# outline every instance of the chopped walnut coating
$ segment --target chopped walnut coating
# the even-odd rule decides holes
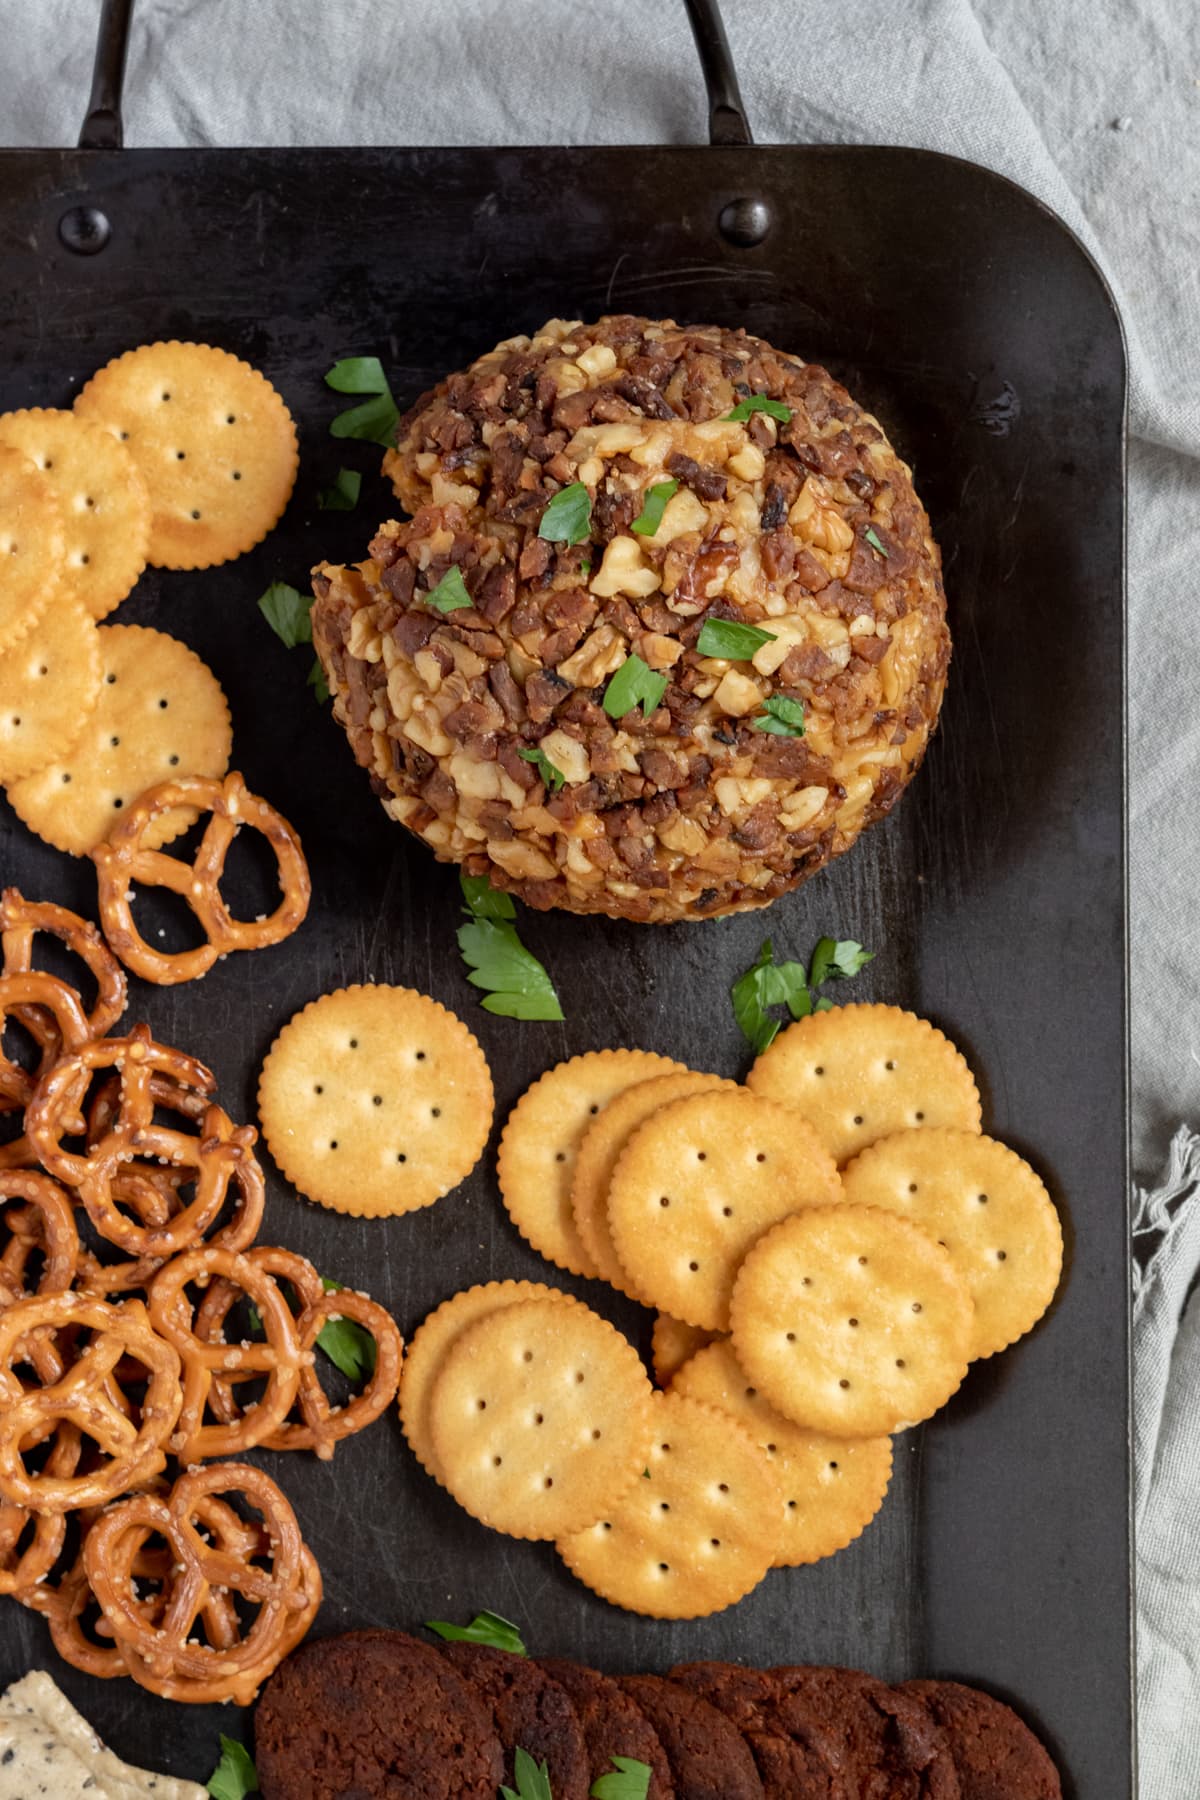
[[[402,420],[384,465],[411,520],[382,524],[358,567],[323,565],[315,572],[314,638],[342,721],[388,812],[449,859],[538,905],[663,922],[762,906],[847,848],[864,826],[890,810],[919,762],[940,707],[950,652],[937,548],[908,473],[877,425],[823,369],[782,354],[742,332],[617,316],[589,325],[554,320],[532,339],[514,338],[424,396]],[[658,705],[611,718],[603,705],[609,680],[632,654],[667,684]],[[572,546],[537,536],[548,501],[570,483],[583,482],[591,499],[588,540]],[[747,622],[772,635],[746,660],[701,656],[695,645],[707,619]],[[776,694],[804,704],[804,736],[764,733],[764,702]],[[458,567],[473,605],[442,616],[426,599],[450,567]],[[739,423],[725,417],[748,394],[766,394],[791,409],[786,424],[760,412]],[[677,482],[654,532],[634,531],[650,488]],[[558,792],[521,753],[537,747],[564,779]]]

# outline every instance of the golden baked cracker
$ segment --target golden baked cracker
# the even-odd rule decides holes
[[[716,1340],[717,1335],[687,1324],[666,1313],[658,1312],[652,1331],[651,1357],[655,1378],[660,1387],[668,1387],[679,1368],[698,1351]]]
[[[559,1298],[535,1298],[504,1305],[466,1326],[447,1351],[429,1397],[428,1416],[435,1456],[446,1487],[469,1512],[496,1530],[521,1538],[553,1539],[589,1526],[634,1483],[645,1467],[652,1433],[651,1387],[638,1353],[614,1326],[584,1305],[564,1306]]]
[[[479,1160],[490,1131],[494,1102],[490,1070],[478,1041],[461,1019],[429,997],[410,989],[381,985],[357,985],[330,992],[309,1003],[282,1028],[265,1059],[259,1082],[259,1110],[265,1141],[284,1175],[307,1197],[333,1210],[362,1217],[396,1216],[428,1206],[460,1184]]]
[[[68,753],[83,731],[101,692],[100,648],[98,630],[90,614],[72,592],[60,595],[42,614],[34,626],[5,651],[0,652],[0,782],[10,782]]]
[[[671,1384],[671,1392],[715,1406],[731,1414],[769,1455],[783,1491],[785,1523],[774,1566],[796,1566],[812,1563],[836,1553],[857,1538],[879,1511],[889,1484],[893,1460],[890,1436],[851,1439],[837,1438],[800,1427],[781,1415],[752,1384],[740,1366],[729,1339],[722,1339],[697,1352],[678,1370]]]
[[[608,1188],[619,1154],[633,1131],[664,1105],[690,1094],[737,1085],[714,1075],[686,1071],[642,1081],[615,1096],[589,1125],[579,1146],[571,1189],[571,1209],[579,1236],[599,1275],[613,1286],[637,1299],[636,1285],[623,1268],[612,1240],[607,1213]]]
[[[882,1004],[848,1004],[809,1016],[788,1026],[752,1066],[746,1083],[754,1092],[796,1109],[812,1123],[839,1166],[878,1138],[909,1128],[942,1126],[978,1132],[981,1124],[980,1095],[964,1057],[935,1026],[911,1013]]]
[[[877,1142],[848,1164],[843,1176],[846,1201],[880,1207],[906,1217],[945,1247],[974,1299],[975,1319],[969,1355],[974,1359],[990,1356],[1019,1339],[1042,1317],[1057,1288],[1062,1269],[1063,1241],[1059,1217],[1044,1185],[1030,1166],[1006,1145],[976,1133],[943,1129],[902,1132]]]
[[[933,1414],[959,1386],[966,1372],[973,1330],[973,1306],[968,1289],[946,1250],[912,1224],[876,1207],[839,1205],[800,1211],[768,1231],[748,1254],[737,1277],[731,1309],[733,1348],[750,1381],[783,1415],[812,1430],[852,1438],[893,1433]]]
[[[227,770],[231,743],[231,722],[224,694],[212,672],[187,646],[167,634],[136,626],[101,626],[98,630],[102,677],[99,700],[71,751],[10,786],[7,794],[16,812],[32,830],[59,849],[85,855],[111,831],[124,809],[148,788],[168,778],[190,774],[219,777]],[[147,848],[169,842],[196,819],[195,809],[179,808],[161,814],[142,839]]]
[[[0,571],[0,650],[16,642],[30,628],[61,587],[65,537],[61,510],[46,478],[26,457],[7,447],[0,447]]]
[[[617,1049],[582,1054],[552,1068],[529,1088],[509,1115],[499,1147],[497,1173],[503,1201],[519,1231],[543,1256],[578,1275],[594,1277],[600,1272],[587,1252],[575,1226],[570,1199],[576,1157],[582,1136],[594,1119],[617,1094],[640,1081],[685,1068],[667,1057],[636,1049]]]
[[[803,1206],[832,1204],[842,1197],[837,1169],[812,1127],[790,1110],[736,1086],[680,1099],[659,1110],[630,1136],[612,1174],[608,1199],[609,1224],[618,1256],[648,1302],[691,1325],[718,1332],[729,1330],[729,1299],[741,1259],[764,1230]]]
[[[207,568],[238,556],[260,541],[280,517],[292,492],[298,465],[297,437],[291,415],[279,394],[261,373],[228,352],[209,345],[173,341],[144,345],[110,362],[90,379],[75,400],[76,412],[99,423],[126,444],[148,487],[153,515],[147,559],[156,566],[178,569]]]
[[[595,1593],[626,1610],[658,1618],[697,1618],[719,1611],[741,1599],[756,1586],[776,1558],[783,1530],[783,1497],[769,1456],[731,1415],[696,1400],[669,1393],[655,1395],[652,1415],[654,1430],[644,1479],[635,1480],[622,1499],[589,1528],[559,1540],[557,1547],[568,1568]]]
[[[0,442],[28,457],[42,473],[57,497],[64,527],[64,571],[69,588],[80,597],[93,619],[104,618],[130,593],[145,566],[150,534],[150,499],[145,483],[126,447],[101,425],[70,411],[35,408],[0,415]]]
[[[524,1281],[494,1281],[457,1292],[428,1315],[409,1342],[403,1364],[399,1395],[399,1408],[402,1427],[411,1450],[428,1473],[444,1485],[440,1467],[433,1446],[429,1420],[429,1397],[447,1351],[468,1325],[503,1306],[527,1299],[557,1299],[566,1304],[577,1304],[573,1296],[543,1284]]]

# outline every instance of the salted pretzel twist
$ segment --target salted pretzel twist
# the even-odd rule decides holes
[[[25,1069],[0,1051],[0,1106],[10,1109],[27,1106],[39,1075],[45,1073],[64,1050],[75,1050],[92,1039],[92,1028],[76,991],[53,976],[37,971],[0,974],[0,1044],[9,1018],[17,1018],[33,1036],[42,1055],[36,1075]]]
[[[138,1493],[107,1509],[91,1527],[84,1541],[83,1560],[88,1582],[135,1681],[162,1697],[197,1703],[228,1699],[249,1705],[258,1688],[310,1626],[323,1592],[318,1567],[304,1544],[293,1510],[277,1486],[262,1470],[244,1464],[224,1463],[180,1475],[166,1498]],[[213,1535],[202,1506],[212,1495],[239,1494],[263,1516],[262,1538],[256,1561]],[[135,1564],[151,1533],[165,1539],[173,1560],[155,1616],[149,1616],[135,1584]],[[214,1593],[237,1596],[258,1609],[248,1628],[233,1635],[221,1623],[214,1628],[218,1643],[200,1641],[197,1630]]]
[[[222,780],[194,776],[161,783],[140,796],[107,839],[91,852],[97,871],[101,923],[110,948],[129,969],[154,984],[172,985],[202,977],[220,957],[232,951],[259,949],[281,941],[297,929],[307,914],[312,884],[297,832],[271,805],[248,790],[240,773],[232,772]],[[281,892],[280,904],[267,916],[249,922],[232,917],[220,889],[229,847],[243,826],[260,831],[275,855]],[[133,919],[131,892],[134,885],[167,888],[189,905],[207,940],[194,949],[167,954],[149,946]],[[143,835],[161,813],[183,805],[210,815],[194,860],[190,865],[160,850],[143,848]]]
[[[35,941],[38,932],[54,936],[84,963],[96,985],[96,999],[87,1013],[90,1037],[101,1037],[109,1033],[125,1011],[127,987],[125,974],[94,923],[51,902],[30,902],[14,887],[0,891],[0,947],[4,975],[31,973]],[[21,1021],[36,1031],[37,1020],[24,1016]]]
[[[21,1299],[0,1311],[0,1499],[38,1512],[59,1513],[100,1504],[145,1484],[165,1467],[165,1447],[176,1424],[182,1400],[180,1360],[174,1348],[153,1332],[144,1305],[134,1299],[115,1306],[70,1291]],[[27,1466],[26,1455],[46,1440],[62,1419],[70,1422],[95,1446],[95,1467],[65,1475]],[[30,1344],[41,1336],[76,1330],[90,1335],[61,1376],[47,1383],[26,1385],[16,1370],[31,1363]],[[145,1392],[135,1412],[115,1381],[114,1369],[127,1356],[144,1372]]]

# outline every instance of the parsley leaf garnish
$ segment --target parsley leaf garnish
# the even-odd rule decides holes
[[[516,1747],[514,1759],[514,1775],[517,1782],[516,1791],[502,1784],[499,1791],[504,1800],[554,1800],[550,1783],[547,1763],[544,1759],[539,1765],[522,1747]]]
[[[207,1791],[214,1800],[245,1800],[245,1796],[260,1793],[258,1778],[254,1762],[243,1743],[220,1734],[221,1759],[207,1782]]]
[[[304,596],[288,584],[276,582],[269,587],[258,601],[258,609],[287,648],[312,643],[311,609],[313,602],[311,596]],[[331,697],[320,660],[315,657],[307,678],[307,685],[313,687],[318,701],[325,702]]]
[[[466,588],[461,571],[456,565],[452,565],[434,587],[423,598],[444,615],[456,610],[471,607],[473,602]]]
[[[287,648],[312,641],[311,616],[312,597],[303,595],[286,583],[274,582],[258,600],[258,609]]]
[[[446,1641],[455,1642],[461,1641],[484,1645],[523,1656],[529,1654],[518,1630],[512,1622],[493,1612],[484,1610],[474,1617],[470,1624],[464,1627],[440,1620],[427,1621],[425,1626]]]
[[[349,511],[354,509],[360,496],[362,477],[359,471],[340,466],[332,487],[320,490],[318,497],[318,505],[323,510]]]
[[[589,1791],[592,1800],[646,1800],[653,1771],[650,1766],[638,1760],[613,1753],[610,1759],[615,1771],[602,1774],[593,1784]]]
[[[791,409],[785,404],[762,394],[753,394],[741,400],[725,418],[726,422],[744,422],[756,413],[765,413],[781,423],[788,423],[792,416]]]
[[[377,357],[351,357],[338,361],[324,378],[327,385],[339,393],[371,396],[359,405],[346,409],[335,417],[330,426],[331,435],[338,438],[355,438],[377,443],[386,448],[393,448],[398,412],[380,361]]]
[[[865,951],[860,944],[852,940],[836,941],[828,937],[822,937],[814,950],[810,967],[809,985],[815,988],[832,978],[852,978],[873,958],[874,953]]]
[[[495,904],[498,898],[484,878],[464,876],[460,878],[470,922],[458,928],[457,941],[470,970],[468,981],[488,992],[482,1003],[485,1010],[503,1016],[546,1021],[562,1020],[564,1016],[556,991],[545,968],[521,943],[511,919],[516,916],[509,899],[507,912]],[[481,894],[475,883],[483,878],[486,892]]]
[[[797,737],[805,734],[805,717],[803,704],[782,695],[773,695],[764,702],[763,711],[755,716],[751,722],[753,729],[770,734]]]
[[[358,1322],[348,1318],[329,1320],[317,1336],[316,1343],[333,1364],[353,1382],[365,1382],[374,1373],[376,1362],[376,1344],[370,1333]],[[344,1285],[326,1278],[321,1278],[325,1292],[341,1292]]]
[[[652,714],[660,702],[668,684],[667,676],[655,672],[635,653],[631,653],[611,677],[606,687],[602,702],[604,711],[612,718],[619,719],[640,703],[646,718]]]
[[[677,491],[680,485],[678,479],[669,479],[652,485],[644,494],[642,512],[632,521],[631,530],[641,535],[653,536],[660,528],[667,503]]]
[[[564,542],[570,547],[589,539],[591,527],[591,498],[584,482],[576,481],[563,488],[551,499],[544,512],[538,530],[538,537],[549,541]]]
[[[523,747],[517,752],[520,758],[536,767],[544,782],[556,793],[563,787],[566,777],[553,763],[541,747]]]
[[[786,1005],[793,1020],[832,1008],[832,1002],[824,997],[816,998],[813,991],[828,979],[854,977],[874,956],[853,940],[836,941],[824,936],[815,947],[808,971],[798,962],[775,963],[771,939],[764,940],[755,963],[734,983],[730,991],[735,1021],[757,1055],[770,1047],[783,1022],[769,1014],[768,1007]]]
[[[768,642],[775,641],[777,634],[739,621],[711,618],[705,621],[696,643],[697,652],[702,656],[736,660],[750,660],[758,649]]]
[[[865,539],[879,555],[887,559],[889,554],[885,546],[872,526],[867,528],[864,534]]]
[[[317,702],[324,703],[330,699],[330,692],[324,670],[319,658],[315,657],[306,680],[306,684],[314,689]]]

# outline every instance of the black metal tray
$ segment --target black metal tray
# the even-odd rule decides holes
[[[848,1662],[890,1677],[946,1673],[1011,1697],[1045,1736],[1078,1800],[1117,1800],[1131,1793],[1123,688],[1123,352],[1119,322],[1095,266],[1056,219],[1011,183],[952,159],[897,149],[647,149],[643,150],[19,152],[0,157],[0,405],[64,405],[99,363],[142,340],[196,337],[224,345],[266,370],[302,427],[301,481],[281,526],[250,556],[206,574],[148,573],[117,617],[177,632],[208,660],[227,691],[235,724],[234,766],[294,819],[311,859],[316,901],[305,928],[281,948],[219,965],[201,985],[133,992],[132,1016],[211,1062],[231,1113],[250,1119],[261,1055],[291,1012],[324,989],[368,977],[425,988],[469,1019],[492,1057],[500,1118],[528,1081],[565,1054],[631,1042],[734,1075],[747,1062],[725,995],[766,934],[801,957],[824,930],[858,937],[879,954],[855,989],[932,1015],[965,1050],[985,1089],[985,1124],[1035,1161],[1064,1213],[1070,1251],[1062,1297],[1033,1337],[973,1373],[942,1416],[898,1440],[894,1486],[879,1520],[844,1554],[810,1569],[774,1573],[738,1608],[699,1623],[663,1624],[619,1613],[579,1588],[548,1547],[514,1543],[479,1528],[416,1468],[393,1415],[339,1449],[334,1463],[263,1456],[292,1499],[326,1576],[321,1631],[499,1610],[519,1621],[532,1648],[629,1670],[696,1656]],[[453,944],[457,882],[380,812],[339,731],[254,607],[269,580],[303,581],[318,557],[357,557],[389,503],[370,449],[332,443],[323,373],[342,353],[380,353],[401,403],[496,340],[556,314],[590,317],[608,309],[742,324],[833,369],[881,418],[910,462],[944,548],[956,650],[943,726],[911,795],[850,857],[763,915],[669,930],[526,914],[522,933],[555,974],[568,1019],[563,1026],[499,1021],[480,1011]],[[499,1204],[490,1154],[461,1192],[411,1219],[365,1224],[308,1207],[274,1176],[264,1233],[388,1302],[406,1332],[454,1288],[496,1275],[558,1278],[519,1239]],[[122,1754],[204,1780],[236,1712],[179,1707],[60,1667],[41,1621],[9,1605],[0,1614],[0,1680],[46,1665]],[[0,875],[31,895],[94,911],[92,869],[37,842],[0,803]],[[370,470],[356,514],[319,513],[315,494],[344,459]],[[59,221],[77,205],[101,208],[112,230],[101,255],[70,254]],[[765,241],[741,248],[717,227],[724,208],[750,196],[770,209]],[[601,1288],[560,1278],[645,1341],[649,1317]],[[725,229],[752,237],[762,216],[743,206]]]

